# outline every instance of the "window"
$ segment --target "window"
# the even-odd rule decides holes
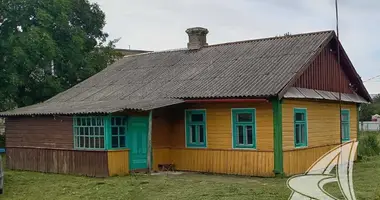
[[[80,149],[103,149],[105,148],[104,141],[105,137],[104,120],[102,116],[97,116],[93,117],[74,117],[74,147]]]
[[[341,127],[342,141],[349,141],[350,139],[350,121],[349,110],[342,110],[341,113]]]
[[[111,147],[114,148],[125,148],[126,146],[126,124],[126,118],[124,117],[112,117],[111,120]]]
[[[185,111],[186,131],[186,141],[187,147],[206,147],[206,119],[206,115],[204,110],[187,110]]]
[[[120,116],[111,117],[109,116],[74,116],[73,120],[74,142],[74,148],[79,149],[107,149],[126,148],[126,134],[127,128],[126,117]]]
[[[233,147],[236,148],[256,148],[256,140],[255,113],[255,109],[232,109],[233,131]]]
[[[307,146],[307,136],[308,132],[307,127],[307,113],[306,109],[303,109],[298,108],[294,109],[294,139],[295,147],[303,147]]]

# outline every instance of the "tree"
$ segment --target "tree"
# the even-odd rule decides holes
[[[102,31],[105,24],[105,15],[97,4],[93,4],[86,0],[1,0],[0,6],[0,111],[32,104],[43,101],[60,92],[69,88],[101,70],[111,63],[121,55],[113,50],[116,41],[107,42],[108,35]]]
[[[369,104],[362,104],[360,108],[359,119],[361,121],[370,121],[372,116],[372,115],[376,114],[380,114],[380,95],[378,95],[373,98],[373,103]]]

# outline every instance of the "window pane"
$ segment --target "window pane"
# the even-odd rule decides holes
[[[114,124],[118,125],[122,125],[121,120],[121,118],[119,117],[116,118],[116,123]]]
[[[91,137],[89,139],[89,148],[94,148],[94,139],[95,138]]]
[[[79,140],[79,146],[80,148],[84,148],[85,146],[85,137],[79,137],[80,142]]]
[[[244,136],[243,130],[243,126],[237,126],[238,136],[238,144],[244,144],[244,137],[243,134]]]
[[[122,119],[122,125],[127,125],[127,119],[128,118],[124,117]]]
[[[80,126],[81,124],[81,120],[82,119],[78,118],[76,120],[76,125]]]
[[[203,114],[191,114],[191,121],[194,122],[203,122]]]
[[[120,141],[120,147],[126,147],[125,136],[121,136],[119,137]]]
[[[125,127],[119,127],[119,133],[120,135],[124,135],[125,133]]]
[[[301,136],[300,134],[301,142],[302,144],[306,144],[306,139],[305,126],[306,125],[302,124],[300,126],[300,132]]]
[[[348,113],[347,115],[346,113],[341,115],[342,119],[342,121],[349,121]]]
[[[89,128],[84,128],[84,135],[88,136],[89,132]]]
[[[304,121],[305,119],[304,113],[295,113],[296,122],[297,121]]]
[[[104,134],[104,127],[100,127],[100,135],[103,136]]]
[[[191,125],[190,128],[190,132],[191,140],[190,138],[191,143],[196,143],[197,142],[196,139],[196,126],[195,125]]]
[[[96,124],[96,118],[95,117],[91,119],[91,126],[95,126]]]
[[[84,137],[84,146],[85,148],[89,148],[89,138],[88,137]]]
[[[252,114],[250,113],[239,113],[238,115],[237,113],[237,118],[238,122],[252,122]]]
[[[119,144],[118,146],[118,136],[113,136],[112,139],[112,147],[114,148],[118,148]]]
[[[91,118],[87,118],[87,126],[91,126]]]
[[[112,127],[112,135],[118,135],[118,127]]]
[[[94,135],[97,136],[100,134],[99,128],[100,129],[99,127],[95,127],[94,130]]]
[[[79,135],[84,135],[84,128],[82,127],[80,127],[79,131]]]
[[[111,119],[111,124],[112,126],[115,125],[115,118],[113,116]]]
[[[97,120],[97,126],[101,126],[102,124],[102,118],[98,117]]]
[[[95,128],[91,127],[89,129],[89,135],[92,136],[94,135],[94,129]]]
[[[246,126],[247,140],[247,144],[253,144],[253,137],[252,126]]]
[[[99,148],[104,148],[104,139],[102,136],[100,139],[99,137],[99,141],[100,145]]]
[[[296,130],[295,137],[296,137],[295,140],[296,140],[295,143],[297,144],[301,143],[301,128],[300,124],[296,124],[295,132]]]
[[[204,143],[204,126],[202,125],[200,125],[198,126],[199,130],[199,141],[200,143]]]

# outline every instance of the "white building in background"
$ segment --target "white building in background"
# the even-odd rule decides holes
[[[380,122],[380,115],[378,114],[376,114],[372,116],[372,121],[375,121]]]

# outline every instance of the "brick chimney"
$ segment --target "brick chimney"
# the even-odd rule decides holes
[[[186,30],[186,34],[187,33],[189,37],[189,41],[187,45],[189,50],[194,50],[199,49],[203,47],[209,45],[207,44],[206,35],[208,34],[208,30],[206,28],[198,27],[193,27],[195,28],[190,28]]]

